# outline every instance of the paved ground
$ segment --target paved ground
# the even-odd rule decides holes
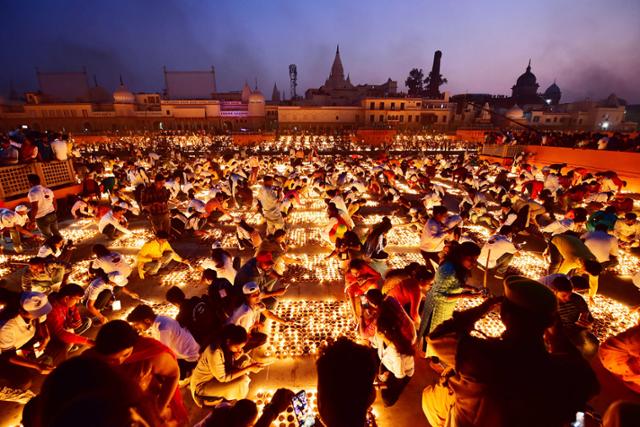
[[[321,259],[329,253],[329,248],[320,244],[316,239],[324,210],[320,199],[307,200],[308,205],[297,211],[291,219],[291,237],[298,241],[292,252],[302,256],[299,265],[291,269],[287,277],[292,283],[284,301],[296,300],[319,301],[341,301],[343,297],[343,286],[340,278],[333,269],[332,263]],[[419,427],[428,425],[420,407],[421,393],[424,387],[435,382],[437,378],[421,358],[416,363],[416,373],[395,406],[391,408],[384,408],[377,402],[374,408],[380,426],[406,426]],[[279,360],[262,372],[252,377],[251,397],[260,397],[262,392],[284,386],[292,389],[313,391],[316,381],[313,355]],[[169,281],[181,284],[189,296],[204,293],[204,288],[193,284],[198,274],[180,266],[162,277],[143,279],[134,278],[129,286],[147,300],[162,303]],[[419,238],[419,232],[404,227],[401,234],[392,234],[388,251],[395,266],[403,265],[418,258],[415,240]],[[606,373],[595,360],[594,365],[602,384],[602,392],[592,403],[597,410],[603,412],[611,401],[622,398],[640,401],[639,396],[632,393]],[[611,275],[602,279],[601,293],[633,305],[640,304],[640,292],[627,280],[621,280]],[[180,254],[192,259],[201,258],[207,255],[209,244],[190,238],[174,242],[174,246]],[[21,406],[13,403],[0,402],[0,424],[10,426],[18,423]],[[367,224],[375,223],[378,215],[390,212],[387,206],[375,206],[371,203],[362,210]],[[184,399],[190,409],[191,419],[194,423],[205,415],[206,411],[195,406],[187,389],[183,389]],[[90,244],[101,238],[90,238],[80,243],[74,256],[76,260],[88,259]],[[127,248],[116,249],[126,255],[134,255],[143,242],[142,235],[127,242]],[[545,247],[541,239],[527,238],[527,250],[540,251]],[[488,287],[495,293],[501,294],[501,282],[489,277]],[[135,302],[125,297],[123,301],[123,310],[114,316],[122,316]],[[474,283],[482,283],[482,272],[476,270],[473,277]],[[18,271],[10,277],[11,286],[17,287]],[[294,425],[285,417],[276,424],[279,426]],[[145,224],[139,221],[131,225],[143,232]],[[455,197],[449,197],[444,201],[452,207],[455,203]],[[222,235],[228,235],[232,228],[224,225]],[[357,231],[364,232],[368,226],[360,224]],[[249,257],[250,253],[243,253],[243,259]],[[36,386],[41,379],[36,377]],[[227,239],[222,243],[233,243]],[[95,335],[95,328],[90,332]]]

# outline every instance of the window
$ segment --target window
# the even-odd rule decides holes
[[[412,115],[408,115],[408,123],[411,123],[413,118],[413,117]]]
[[[581,117],[578,121],[579,124],[582,124],[583,123],[583,119]]]
[[[400,104],[400,110],[404,110],[405,108],[405,104],[406,103],[402,102]]]
[[[339,116],[336,116],[336,120],[339,120]]]
[[[166,110],[166,114],[169,115],[170,115],[170,111],[168,110]]]
[[[370,122],[373,123],[375,122],[375,117],[374,115],[370,115]]]
[[[445,123],[447,122],[447,116],[445,115],[443,116],[442,117],[442,122]]]
[[[375,102],[370,102],[370,109],[373,110],[375,109]]]
[[[533,118],[533,122],[536,123],[538,123],[540,120],[540,116],[534,116]]]
[[[557,123],[558,119],[557,115],[556,117],[553,118],[553,122],[556,123]]]
[[[416,123],[418,123],[420,120],[420,116],[418,115],[416,115],[415,118]]]
[[[384,109],[384,102],[380,102],[379,105],[379,109],[382,110]]]
[[[416,105],[418,107],[422,106],[421,105],[421,102],[417,102]]]
[[[395,102],[391,102],[391,107],[390,105],[391,110],[395,110]]]
[[[404,117],[405,116],[401,115],[399,116],[399,120],[401,123],[404,122]]]
[[[550,118],[546,118],[545,123],[550,123],[551,121],[551,119]]]
[[[379,122],[384,122],[384,115],[380,115],[379,118]]]

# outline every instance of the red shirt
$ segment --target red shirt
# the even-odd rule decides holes
[[[82,322],[80,314],[76,306],[70,308],[57,301],[52,301],[52,310],[47,316],[46,322],[50,332],[53,337],[66,344],[73,344],[88,345],[90,341],[87,338],[69,331],[66,329],[72,329],[79,326]]]

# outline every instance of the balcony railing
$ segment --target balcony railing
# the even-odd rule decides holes
[[[51,188],[74,184],[77,182],[73,165],[71,160],[62,161],[39,162],[0,167],[0,199],[6,200],[15,196],[25,196],[31,187],[27,179],[27,174],[36,174],[41,177],[41,185]]]

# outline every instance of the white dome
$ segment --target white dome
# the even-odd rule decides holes
[[[131,104],[135,103],[135,98],[134,94],[127,89],[125,85],[121,85],[113,94],[114,102],[120,104]]]
[[[258,90],[255,90],[249,95],[248,100],[249,103],[254,102],[265,102],[265,98],[263,94]]]
[[[507,111],[505,115],[510,119],[514,120],[521,119],[524,117],[524,111],[516,104],[508,110]]]

